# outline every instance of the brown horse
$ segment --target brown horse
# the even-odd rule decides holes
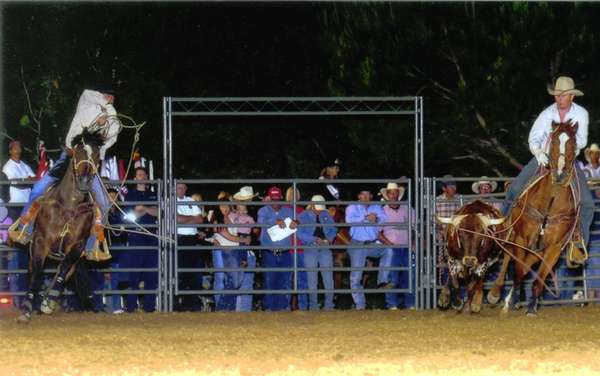
[[[509,262],[514,259],[514,283],[505,301],[504,312],[515,308],[517,291],[518,293],[525,277],[535,264],[540,263],[532,289],[532,295],[527,307],[527,315],[533,315],[537,313],[539,298],[545,286],[545,280],[559,259],[562,251],[572,238],[575,229],[579,211],[578,195],[579,196],[578,182],[574,165],[576,154],[576,136],[578,123],[553,123],[550,143],[549,170],[543,168],[517,200],[510,214],[510,223],[504,234],[499,234],[505,241],[499,242],[506,252],[501,271],[493,287],[488,294],[488,301],[493,304],[498,302]]]
[[[49,257],[60,261],[58,270],[51,285],[46,293],[41,306],[42,311],[48,314],[52,313],[57,305],[57,301],[64,288],[65,283],[72,273],[83,253],[85,245],[93,226],[95,217],[98,213],[92,197],[91,189],[94,176],[97,170],[99,158],[99,149],[105,140],[99,135],[85,132],[73,140],[72,158],[68,165],[68,169],[59,184],[49,190],[42,199],[35,221],[35,229],[30,248],[30,278],[28,291],[21,307],[22,313],[18,318],[19,322],[26,323],[30,321],[33,308],[33,301],[41,286],[45,261]]]

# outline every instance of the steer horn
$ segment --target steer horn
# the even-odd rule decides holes
[[[460,222],[468,215],[456,215],[458,216],[448,217],[443,217],[437,216],[438,221],[444,224],[451,224],[456,227],[460,226]]]
[[[492,218],[487,215],[486,215],[479,213],[478,216],[480,220],[481,220],[485,227],[489,227],[491,225],[498,225],[503,223],[506,219],[506,217],[496,218]]]

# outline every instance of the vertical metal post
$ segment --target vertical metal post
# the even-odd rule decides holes
[[[415,224],[415,219],[413,214],[412,197],[412,185],[413,181],[411,178],[408,182],[408,235],[408,252],[406,256],[408,259],[408,277],[409,285],[408,287],[411,294],[416,297],[416,285],[413,281],[412,258],[412,254],[416,251],[413,247],[413,232],[415,229],[414,222]],[[399,274],[407,271],[398,271]],[[415,263],[417,257],[415,253]]]
[[[157,307],[159,312],[163,312],[165,311],[163,299],[165,294],[164,293],[164,267],[162,247],[163,246],[162,229],[162,215],[163,217],[162,208],[162,201],[161,196],[162,192],[160,179],[157,184],[157,198],[159,201],[157,206],[158,208],[158,219],[157,217],[158,228],[156,232],[159,237],[158,241],[157,256],[158,263],[157,268],[158,279],[157,290],[157,296],[158,302]]]
[[[431,183],[431,193],[432,191],[430,202],[431,202],[430,209],[430,215],[428,221],[431,225],[432,230],[431,233],[432,240],[431,244],[432,252],[433,280],[432,279],[433,301],[433,309],[437,305],[438,283],[438,275],[439,271],[438,258],[438,252],[439,246],[437,242],[438,241],[437,234],[437,224],[435,219],[437,210],[436,199],[436,194],[437,180],[434,176]]]
[[[297,291],[298,278],[297,263],[297,253],[298,249],[297,240],[297,235],[295,232],[293,235],[293,256],[294,254],[293,261],[293,272],[294,276],[293,279],[294,283],[293,287],[294,291]],[[292,181],[293,193],[292,198],[293,220],[296,221],[296,211],[297,199],[296,195],[297,189],[297,183],[295,179]]]

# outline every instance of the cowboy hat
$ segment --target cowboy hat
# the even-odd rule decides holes
[[[591,152],[600,152],[600,147],[595,143],[594,143],[584,150],[585,159],[589,162],[587,163],[591,163],[591,155],[590,157]]]
[[[497,186],[497,182],[494,181],[484,180],[487,179],[487,176],[482,176],[481,178],[482,180],[477,181],[472,184],[472,191],[477,194],[479,194],[479,189],[480,185],[489,184],[491,187],[492,192],[496,190]]]
[[[389,183],[388,183],[386,187],[380,189],[379,195],[381,195],[385,200],[389,201],[389,199],[386,193],[390,190],[399,190],[399,195],[397,201],[401,200],[405,192],[405,188],[403,186],[399,186],[397,183],[393,182]]]
[[[313,210],[326,210],[326,206],[322,204],[311,204],[306,207],[307,210],[315,209]],[[313,196],[312,196],[310,201],[317,202],[325,202],[325,198],[321,195],[315,195]]]
[[[554,96],[558,96],[567,94],[571,94],[575,96],[583,96],[584,94],[579,90],[575,89],[575,85],[573,79],[565,76],[560,76],[562,77],[558,77],[553,88],[552,85],[548,85],[547,89],[549,94]]]
[[[233,195],[233,199],[237,201],[245,201],[250,200],[255,197],[258,196],[258,193],[255,194],[253,191],[253,187],[251,186],[244,186],[240,188],[239,192],[238,192]]]

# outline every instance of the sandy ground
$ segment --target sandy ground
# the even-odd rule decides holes
[[[0,374],[123,375],[171,374],[258,375],[267,374],[300,375],[413,375],[532,375],[581,375],[600,374],[600,307],[545,308],[534,318],[526,317],[520,310],[501,317],[498,309],[487,309],[480,315],[465,316],[451,312],[429,311],[363,311],[261,313],[218,313],[134,314],[124,315],[59,313],[54,316],[35,316],[29,325],[16,325],[13,314],[4,314],[0,319]]]

